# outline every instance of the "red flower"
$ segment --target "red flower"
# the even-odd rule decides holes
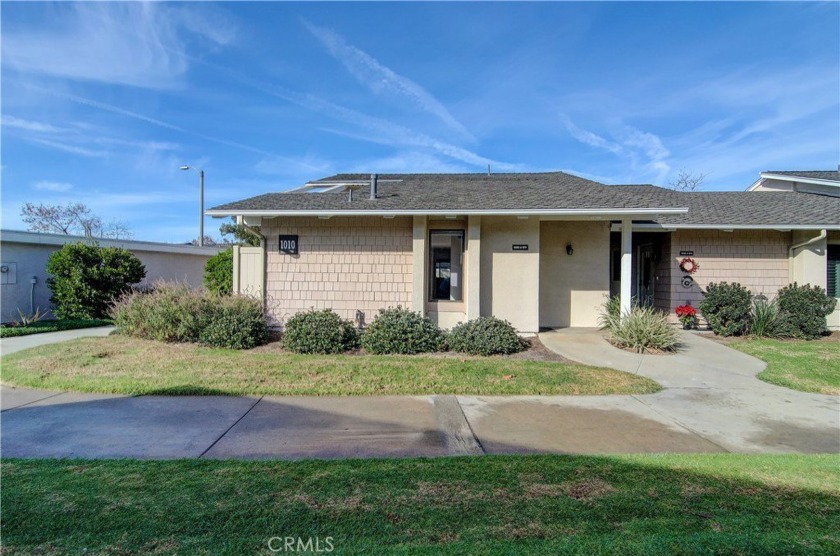
[[[675,312],[678,317],[695,317],[697,312],[695,308],[688,304],[680,306],[675,308]]]

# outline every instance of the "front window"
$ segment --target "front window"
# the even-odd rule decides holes
[[[454,231],[432,230],[430,234],[430,301],[462,301],[464,231]]]
[[[840,245],[828,245],[827,262],[827,292],[829,296],[840,298]]]

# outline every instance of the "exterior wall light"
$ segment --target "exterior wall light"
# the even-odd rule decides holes
[[[574,249],[571,243],[570,243],[566,245],[566,252],[569,256],[573,255],[574,251]]]

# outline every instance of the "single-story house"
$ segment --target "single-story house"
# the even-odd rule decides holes
[[[51,308],[50,299],[51,293],[46,283],[47,276],[46,267],[49,256],[66,244],[84,241],[93,241],[103,247],[116,247],[128,249],[144,264],[147,274],[141,285],[161,280],[178,280],[196,287],[202,286],[204,266],[209,258],[217,253],[221,247],[199,247],[191,245],[162,243],[142,241],[89,238],[78,236],[9,230],[0,230],[0,321],[9,322],[19,319],[18,309],[26,314],[39,309],[43,312]]]
[[[422,313],[445,328],[478,316],[491,315],[508,320],[523,334],[534,334],[542,328],[597,326],[599,307],[609,294],[619,294],[625,307],[632,297],[673,314],[674,307],[687,303],[696,306],[709,282],[736,281],[767,298],[792,281],[820,285],[840,298],[840,197],[796,187],[781,191],[679,192],[652,185],[606,185],[562,172],[491,174],[341,174],[313,181],[291,191],[267,194],[215,207],[207,214],[220,217],[234,216],[245,225],[260,229],[262,246],[235,249],[234,289],[263,297],[271,323],[280,327],[290,315],[313,308],[330,308],[363,326],[374,318],[380,309],[400,305]],[[840,172],[825,172],[820,180],[840,185]],[[831,326],[840,327],[840,311],[829,318]]]

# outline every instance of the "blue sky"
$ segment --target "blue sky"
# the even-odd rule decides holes
[[[668,183],[680,169],[706,174],[706,190],[745,189],[765,169],[833,169],[840,159],[840,4],[836,3],[493,3],[489,4],[63,3],[2,3],[2,227],[23,229],[19,214],[22,203],[84,201],[105,219],[125,220],[137,239],[181,242],[196,237],[197,176],[177,170],[184,163],[206,170],[206,206],[290,187],[337,172],[429,172],[520,171],[563,170],[608,183]],[[206,219],[207,230],[217,235],[219,220]]]

